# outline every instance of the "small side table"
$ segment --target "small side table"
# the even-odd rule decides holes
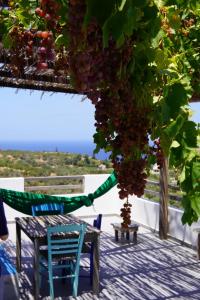
[[[137,233],[139,226],[139,225],[135,223],[131,223],[128,227],[129,228],[123,228],[121,225],[121,223],[112,223],[111,225],[113,226],[115,233],[115,241],[119,241],[119,236],[118,234],[120,231],[121,235],[121,239],[124,239],[125,234],[126,236],[126,240],[129,241],[130,241],[130,233],[133,233],[133,240],[136,244],[137,242]]]
[[[200,260],[200,227],[198,226],[196,227],[195,228],[194,226],[193,231],[197,233],[197,245],[196,243],[197,247],[197,259]]]

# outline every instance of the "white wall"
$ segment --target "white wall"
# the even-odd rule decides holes
[[[13,190],[24,192],[24,178],[22,177],[18,177],[14,178],[14,177],[12,178],[0,178],[0,188],[4,189],[8,189]],[[25,215],[13,209],[7,205],[6,204],[4,205],[6,217],[8,222],[9,222],[13,221],[15,217],[18,217],[23,216]]]
[[[133,204],[132,211],[132,219],[137,222],[142,224],[158,232],[159,226],[159,204],[151,201],[135,197],[131,197],[129,201]],[[194,231],[195,226],[200,228],[200,223],[193,223],[192,226],[184,225],[182,224],[181,219],[183,212],[182,210],[169,207],[169,235],[183,242],[196,246],[197,238],[197,232]]]
[[[105,214],[119,214],[120,210],[120,207],[122,203],[119,198],[118,193],[116,186],[112,188],[112,189],[102,196],[94,200],[93,205],[94,206],[88,207],[84,206],[74,212],[75,215],[80,216],[95,215],[100,213]],[[107,179],[109,175],[107,174],[100,174],[98,175],[85,175],[85,190],[84,194],[88,195],[87,194],[95,192],[96,189]]]

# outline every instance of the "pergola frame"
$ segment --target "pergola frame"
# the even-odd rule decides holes
[[[24,69],[24,72],[15,77],[12,73],[10,66],[10,58],[11,54],[6,50],[1,47],[1,41],[0,44],[0,86],[21,89],[39,90],[46,92],[56,92],[72,94],[82,94],[74,89],[70,83],[70,76],[65,74],[59,73],[62,75],[55,75],[53,65],[48,69],[44,71],[38,71],[35,67],[27,65]],[[167,159],[166,159],[163,167],[160,171],[160,202],[159,231],[159,235],[161,239],[166,239],[168,232],[168,172]],[[194,95],[190,100],[190,102],[199,102],[199,99],[198,95]]]

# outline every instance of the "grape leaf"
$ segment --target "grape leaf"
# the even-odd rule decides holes
[[[168,87],[166,87],[166,104],[168,105],[171,117],[173,118],[178,114],[180,107],[187,104],[188,99],[191,95],[190,93],[182,83],[174,83],[174,84]]]
[[[130,6],[126,5],[122,11],[118,11],[114,14],[110,16],[103,26],[103,41],[104,47],[108,47],[108,41],[111,35],[116,41],[120,41],[120,46],[125,36],[130,36],[135,28],[136,28],[138,23],[137,23],[140,17],[141,17],[140,10],[133,6],[134,5]]]
[[[200,191],[200,162],[193,162],[192,167],[192,179],[193,189],[198,191],[199,193]],[[199,203],[200,201],[200,196],[199,198]]]
[[[182,219],[182,223],[184,224],[188,223],[190,226],[193,222],[197,222],[198,218],[199,217],[197,213],[199,210],[199,205],[197,203],[198,199],[196,198],[195,200],[194,196],[186,195],[187,196],[183,196],[182,200],[182,204],[184,208],[184,212],[181,221]]]
[[[188,147],[197,147],[197,140],[198,132],[196,128],[196,123],[192,121],[186,121],[183,126],[183,132],[182,137],[183,135],[184,140]]]
[[[199,218],[200,214],[200,193],[196,193],[190,196],[191,206],[191,207],[195,212],[198,216]]]
[[[104,23],[109,17],[116,8],[116,7],[118,1],[114,0],[108,0],[110,1],[104,0],[100,0],[102,1],[96,0],[86,0],[87,7],[87,11],[85,16],[84,23],[86,25],[88,24],[92,17],[97,19],[97,20],[102,27]]]

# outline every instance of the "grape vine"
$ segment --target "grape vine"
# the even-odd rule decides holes
[[[200,21],[199,12],[200,6],[196,0],[187,1],[179,0],[162,1],[154,0],[138,1],[100,0],[54,0],[29,1],[27,5],[24,1],[19,0],[10,4],[5,1],[1,1],[0,20],[0,39],[3,44],[10,52],[10,69],[14,76],[20,76],[25,73],[28,65],[37,73],[50,72],[64,82],[70,75],[71,83],[78,93],[82,93],[88,97],[95,107],[95,122],[96,132],[93,137],[97,146],[96,151],[103,149],[111,152],[110,158],[118,179],[119,195],[121,199],[127,199],[128,195],[135,195],[139,197],[143,196],[146,181],[151,165],[157,161],[161,169],[164,157],[168,156],[171,167],[179,168],[181,174],[178,182],[184,194],[183,203],[184,211],[183,222],[190,224],[200,216],[199,206],[200,190],[199,180],[196,184],[192,179],[200,177],[199,168],[200,161],[197,141],[199,129],[195,123],[189,120],[190,115],[189,100],[200,95],[200,71],[199,39]],[[126,227],[130,221],[128,215],[124,217],[122,226]],[[154,141],[154,145],[150,146],[150,139]],[[122,212],[125,213],[125,205]]]

